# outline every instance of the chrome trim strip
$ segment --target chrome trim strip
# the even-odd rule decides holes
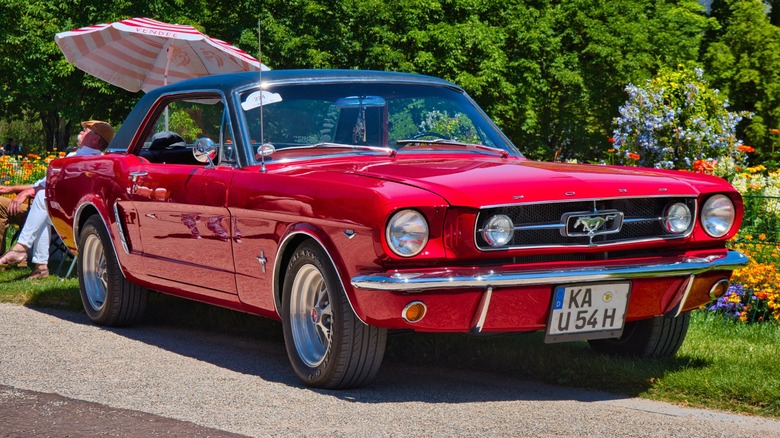
[[[684,293],[676,307],[673,311],[673,316],[676,317],[682,313],[681,310],[684,306],[695,280],[695,275],[690,275],[686,281]]]
[[[520,202],[500,204],[484,205],[479,207],[480,211],[487,209],[506,207],[525,206],[560,203],[570,203],[587,202],[607,200],[626,199],[636,199],[637,196],[622,194],[621,195],[592,198],[586,198],[571,200],[549,200],[534,202]],[[659,198],[671,198],[673,197],[696,200],[698,196],[689,194],[668,194],[664,195],[650,196],[640,197],[643,198],[650,198],[654,199]]]
[[[498,272],[488,269],[475,271],[471,269],[447,269],[435,272],[424,271],[385,272],[352,277],[351,284],[356,288],[383,291],[418,292],[434,289],[478,288],[547,285],[586,282],[621,280],[670,276],[688,276],[716,270],[735,270],[748,264],[748,258],[740,252],[729,250],[725,256],[690,257],[674,262],[645,265],[612,266],[563,270],[510,271]]]
[[[486,291],[482,295],[477,311],[475,312],[474,319],[472,322],[471,333],[481,333],[484,323],[486,319],[488,309],[492,296],[493,291],[492,287],[488,286]]]
[[[483,252],[487,252],[536,249],[557,249],[568,250],[578,248],[594,248],[592,247],[606,248],[629,243],[633,244],[638,243],[661,242],[680,239],[688,237],[693,228],[687,234],[658,236],[654,237],[650,237],[634,240],[629,239],[595,243],[593,245],[587,244],[546,244],[524,245],[501,247],[492,248],[476,246],[477,249]],[[475,240],[476,242],[476,233]]]
[[[126,254],[130,254],[130,253],[125,234],[123,230],[122,223],[123,223],[120,218],[118,207],[118,202],[114,202],[113,209],[117,230],[117,234],[119,235],[120,241],[124,250]]]

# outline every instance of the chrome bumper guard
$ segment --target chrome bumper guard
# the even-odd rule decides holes
[[[737,251],[728,251],[725,256],[689,257],[676,262],[647,265],[613,266],[579,269],[496,272],[491,270],[450,269],[441,271],[419,272],[387,272],[355,276],[350,280],[354,288],[384,291],[415,292],[439,289],[474,288],[526,286],[620,280],[655,277],[674,277],[695,275],[710,271],[735,270],[748,264],[748,257]]]

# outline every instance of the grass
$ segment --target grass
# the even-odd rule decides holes
[[[486,337],[476,337],[453,334],[394,334],[389,338],[386,361],[425,364],[498,373],[560,385],[599,390],[698,407],[738,412],[780,419],[780,323],[750,324],[737,323],[702,312],[694,312],[686,341],[675,357],[651,360],[609,357],[595,353],[583,342],[546,345],[540,333]],[[162,295],[152,294],[146,320],[184,327],[228,332],[282,343],[281,324],[260,318]],[[60,280],[55,276],[39,281],[23,280],[29,270],[10,269],[0,273],[0,301],[35,306],[81,309],[77,279]]]

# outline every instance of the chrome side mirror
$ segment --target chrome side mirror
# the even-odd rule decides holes
[[[262,156],[263,157],[266,157],[271,155],[275,152],[275,148],[272,144],[268,143],[265,143],[257,147],[255,156],[256,160],[260,160]]]
[[[214,168],[215,166],[213,161],[216,157],[218,151],[217,146],[210,138],[205,137],[197,139],[193,147],[193,155],[196,160],[201,163],[209,163],[208,168]]]
[[[260,171],[264,173],[266,172],[265,157],[271,156],[275,151],[275,147],[270,143],[264,143],[257,147],[256,151],[255,160],[259,160],[261,163],[261,167]]]

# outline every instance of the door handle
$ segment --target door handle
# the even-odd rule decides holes
[[[129,179],[133,182],[135,183],[139,177],[147,176],[148,174],[147,172],[143,171],[134,171],[129,173]]]

